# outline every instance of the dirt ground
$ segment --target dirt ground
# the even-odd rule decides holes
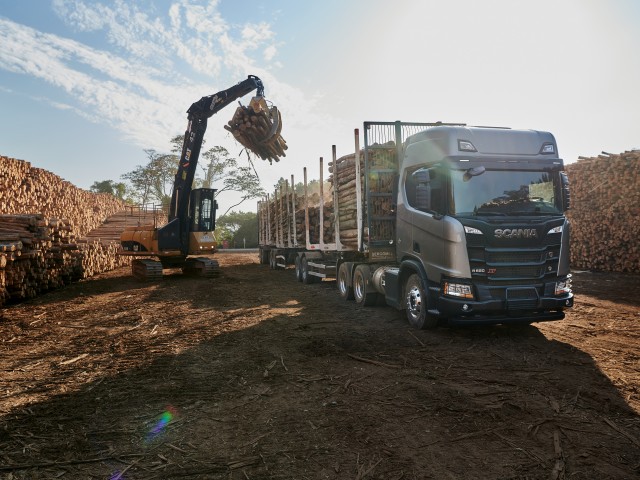
[[[308,286],[296,282],[292,270],[274,271],[258,263],[257,254],[218,254],[223,273],[219,279],[196,279],[169,272],[160,283],[148,284],[133,281],[126,269],[113,271],[0,311],[0,479],[430,479],[627,479],[640,477],[640,276],[579,272],[574,275],[577,304],[564,321],[521,327],[438,328],[432,331],[411,330],[401,313],[389,307],[360,308],[339,298],[334,281]]]

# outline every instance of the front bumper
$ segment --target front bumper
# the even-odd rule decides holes
[[[525,323],[560,320],[565,316],[563,310],[573,306],[574,297],[571,293],[560,297],[539,297],[534,300],[530,299],[524,300],[508,300],[494,299],[483,301],[473,301],[442,296],[438,297],[438,310],[441,316],[447,318],[451,324],[488,324],[511,323]]]

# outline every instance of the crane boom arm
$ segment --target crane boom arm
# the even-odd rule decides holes
[[[264,97],[264,87],[262,81],[256,76],[249,74],[248,78],[229,88],[212,95],[204,97],[192,104],[188,111],[188,125],[184,135],[184,140],[178,168],[175,178],[169,213],[169,221],[178,218],[182,220],[187,218],[189,198],[204,137],[207,126],[207,119],[237,99],[255,90],[257,96]]]

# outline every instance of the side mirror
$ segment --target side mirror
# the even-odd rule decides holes
[[[484,173],[485,173],[486,170],[484,166],[480,166],[478,167],[473,167],[466,170],[463,176],[463,180],[464,182],[468,182],[472,177],[478,176]]]
[[[566,172],[560,172],[562,189],[562,197],[564,209],[565,211],[570,209],[571,204],[570,199],[569,180]]]

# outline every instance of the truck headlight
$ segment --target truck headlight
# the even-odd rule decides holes
[[[571,275],[568,275],[565,280],[557,281],[555,285],[555,295],[559,296],[569,294],[572,292],[572,282]]]
[[[482,231],[473,227],[468,226],[464,226],[465,233],[470,234],[477,234],[482,235]]]
[[[451,296],[459,298],[473,299],[474,298],[471,284],[460,283],[456,283],[452,281],[445,281],[443,290],[445,295]]]

